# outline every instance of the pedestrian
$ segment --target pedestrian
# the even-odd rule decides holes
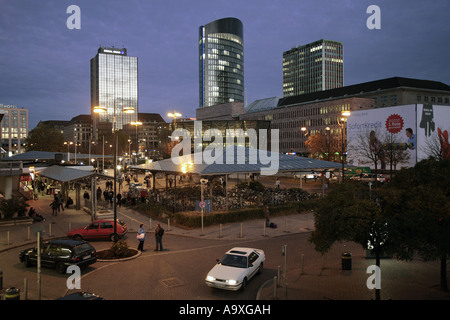
[[[264,210],[265,217],[266,221],[266,227],[269,227],[270,225],[270,215],[268,205],[265,205]]]
[[[143,247],[145,239],[145,231],[143,227],[143,223],[142,225],[141,223],[137,234],[137,238],[139,242],[139,244],[137,250],[142,251],[140,252],[144,251]]]
[[[155,231],[156,247],[155,251],[158,251],[158,246],[160,251],[163,251],[162,239],[163,233],[164,235],[164,230],[160,225],[160,223],[157,223],[156,226]]]
[[[280,188],[280,181],[277,177],[276,182],[276,189],[279,190]]]
[[[53,202],[50,205],[50,206],[52,209],[52,216],[57,216],[57,213],[59,205],[58,199],[55,197]]]
[[[101,199],[102,191],[100,187],[100,185],[97,189],[96,193],[97,197],[97,201],[98,203]]]
[[[122,201],[122,197],[121,193],[118,193],[117,196],[117,205],[120,206],[121,206]]]
[[[58,194],[57,200],[58,198],[58,210],[59,212],[61,208],[63,212],[64,210],[64,198],[60,191]]]

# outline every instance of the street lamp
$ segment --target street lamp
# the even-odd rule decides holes
[[[172,113],[168,113],[167,115],[172,118],[174,119],[173,122],[173,130],[175,130],[176,118],[183,116],[179,113],[175,111]]]
[[[72,141],[68,141],[63,143],[66,145],[67,145],[68,149],[68,153],[67,160],[69,163],[70,159],[70,145],[74,144],[73,143]]]
[[[138,126],[142,125],[143,123],[139,121],[135,121],[137,122],[130,122],[130,124],[135,126],[136,128],[136,166],[138,163],[138,159],[137,161],[139,154],[139,147],[138,130]],[[130,152],[130,156],[131,158],[131,154]]]
[[[114,213],[114,234],[113,239],[116,243],[118,239],[117,234],[117,150],[117,145],[116,122],[116,111],[115,100],[114,102],[113,125],[114,147],[114,163],[113,167],[114,173],[114,196],[113,194],[114,199],[113,203]],[[107,109],[104,107],[99,106],[95,106],[92,110],[96,113],[106,113]],[[122,113],[134,113],[134,108],[128,107],[123,107]]]
[[[344,131],[346,127],[347,117],[350,116],[350,111],[346,110],[341,112],[341,116],[342,117],[338,118],[338,123],[341,128],[342,140],[342,152],[341,156],[342,166],[342,182],[344,182],[344,155],[345,151],[344,146]]]

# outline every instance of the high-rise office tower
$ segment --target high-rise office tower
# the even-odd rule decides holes
[[[242,22],[235,18],[224,18],[209,23],[199,28],[199,108],[232,102],[244,102],[244,59],[243,26]]]
[[[283,95],[284,97],[297,95],[338,88],[343,86],[343,44],[339,42],[323,39],[312,43],[296,47],[283,53]]]
[[[91,115],[93,120],[95,133],[97,132],[98,122],[103,123],[108,122],[113,124],[115,115],[116,129],[122,129],[123,125],[132,121],[136,121],[138,112],[138,57],[127,56],[127,48],[100,47],[96,56],[91,59]],[[96,106],[106,109],[106,113],[100,114],[93,113]],[[130,108],[134,108],[134,113],[125,113],[124,111]]]

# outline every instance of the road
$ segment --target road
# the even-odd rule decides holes
[[[93,292],[109,300],[255,300],[259,289],[267,281],[277,275],[279,266],[284,271],[284,258],[281,253],[281,247],[287,244],[287,269],[299,269],[301,252],[309,257],[318,255],[307,241],[309,233],[302,233],[273,238],[264,238],[262,235],[260,240],[238,240],[206,239],[167,234],[164,237],[165,252],[153,252],[154,240],[151,236],[147,238],[142,254],[134,259],[121,262],[97,262],[82,272],[81,283],[81,291]],[[266,254],[266,263],[262,274],[254,277],[248,284],[245,291],[235,292],[224,291],[207,287],[204,282],[206,274],[226,251],[235,246],[244,246],[262,248]],[[24,279],[28,281],[28,299],[37,299],[37,276],[35,267],[27,268],[18,261],[18,253],[25,247],[18,247],[2,253],[2,267],[4,276],[10,286],[23,287]],[[52,269],[42,268],[41,279],[41,299],[46,300],[52,300],[71,292],[67,288],[67,279],[70,275],[61,275]],[[91,242],[97,250],[108,248],[111,242],[95,241]],[[135,244],[136,240],[129,239],[130,245]]]

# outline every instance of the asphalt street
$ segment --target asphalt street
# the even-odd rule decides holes
[[[279,225],[277,229],[265,228],[263,219],[195,229],[186,229],[173,226],[166,220],[159,221],[165,229],[164,244],[165,252],[153,252],[154,240],[152,233],[156,221],[128,207],[118,208],[119,218],[125,220],[129,227],[128,241],[131,248],[138,244],[134,234],[142,222],[149,234],[141,254],[125,261],[99,261],[84,271],[81,279],[82,289],[100,294],[109,300],[244,300],[248,301],[317,300],[352,300],[369,301],[374,299],[375,291],[368,288],[367,281],[371,275],[366,269],[374,263],[374,259],[367,259],[365,250],[353,243],[336,244],[331,251],[323,256],[317,253],[308,241],[309,234],[314,228],[314,218],[312,214],[296,214],[272,219]],[[7,288],[15,287],[21,289],[21,299],[37,300],[36,268],[25,268],[18,260],[18,252],[26,247],[35,245],[35,231],[40,230],[45,231],[44,239],[66,236],[68,229],[86,225],[91,221],[90,215],[82,210],[67,209],[54,218],[49,207],[51,196],[44,196],[29,203],[46,217],[46,221],[29,225],[0,225],[0,269],[3,274],[3,294]],[[394,259],[383,259],[381,265],[381,300],[450,300],[450,293],[439,291],[439,261],[424,262],[419,259],[407,262]],[[209,289],[204,284],[204,276],[225,251],[234,246],[245,246],[261,247],[266,252],[267,261],[263,274],[249,282],[248,290],[236,293]],[[53,270],[42,268],[41,300],[52,300],[71,292],[67,288],[67,275],[60,275]],[[342,270],[342,252],[352,252],[352,270]],[[95,241],[93,246],[98,250],[108,248],[112,243],[104,241]],[[287,245],[287,264],[281,253],[282,245]],[[274,288],[274,277],[279,275],[279,284]]]

